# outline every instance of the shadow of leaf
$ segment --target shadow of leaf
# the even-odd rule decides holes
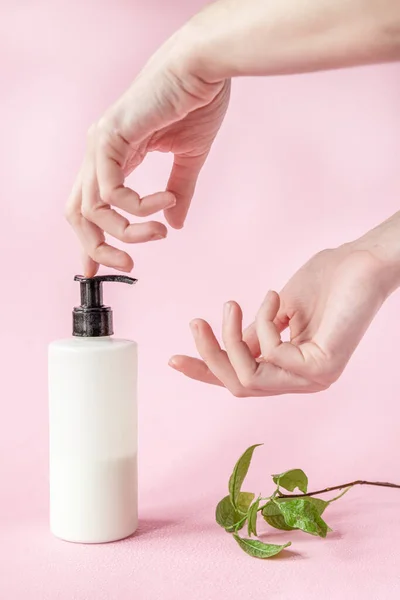
[[[283,549],[279,554],[269,558],[268,561],[270,560],[275,561],[280,561],[295,560],[304,559],[305,557],[300,553],[294,550],[288,549]]]
[[[286,542],[289,538],[294,544],[298,541],[305,541],[309,542],[313,541],[315,542],[321,539],[328,540],[339,540],[343,538],[343,536],[339,531],[335,530],[327,534],[327,538],[320,538],[316,536],[306,533],[300,530],[295,530],[291,531],[278,531],[271,533],[271,531],[261,533],[258,538],[266,543],[273,542],[278,537],[279,543]]]

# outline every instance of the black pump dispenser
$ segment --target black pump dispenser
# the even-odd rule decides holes
[[[102,286],[103,282],[123,282],[131,285],[137,282],[135,278],[119,275],[114,275],[96,276],[89,278],[77,275],[74,280],[80,282],[81,301],[81,305],[73,309],[73,336],[80,337],[101,337],[113,335],[113,325],[112,308],[103,305],[103,293]]]

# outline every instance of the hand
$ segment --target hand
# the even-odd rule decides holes
[[[157,52],[128,90],[89,131],[85,158],[67,205],[66,216],[79,238],[84,250],[84,268],[86,276],[94,276],[100,264],[128,272],[133,269],[133,262],[128,254],[105,242],[105,233],[128,244],[166,238],[167,228],[162,223],[153,221],[133,225],[115,209],[119,209],[139,217],[145,217],[164,209],[167,222],[174,228],[182,228],[195,189],[196,181],[225,115],[229,101],[230,81],[208,83],[195,75],[193,65],[190,61],[189,43],[184,42],[184,35],[176,35]],[[174,153],[174,162],[166,190],[141,198],[138,193],[124,186],[125,179],[143,160],[149,151],[170,152]]]
[[[318,253],[292,277],[280,293],[269,292],[259,310],[254,323],[242,334],[242,311],[235,302],[226,303],[224,310],[222,333],[225,350],[221,348],[210,326],[203,320],[192,321],[191,327],[198,352],[203,360],[182,356],[174,356],[170,361],[171,366],[189,377],[207,383],[224,386],[236,397],[277,395],[288,393],[310,393],[327,389],[341,374],[372,320],[386,298],[399,284],[398,262],[395,266],[369,248],[367,242],[361,241]],[[291,342],[282,342],[280,333],[289,326]]]

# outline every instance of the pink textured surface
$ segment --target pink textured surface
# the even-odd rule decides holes
[[[399,491],[355,489],[326,514],[335,532],[324,541],[300,534],[270,533],[271,541],[293,540],[284,557],[263,562],[246,557],[213,521],[213,513],[237,456],[251,443],[264,442],[255,459],[247,488],[268,492],[269,474],[297,466],[307,470],[313,488],[359,478],[399,481],[399,294],[395,294],[382,309],[339,383],[320,396],[238,400],[223,391],[185,380],[166,366],[170,354],[193,350],[187,323],[191,317],[205,316],[218,325],[223,300],[238,299],[250,320],[267,289],[278,288],[312,253],[355,237],[399,209],[400,94],[398,65],[300,77],[235,82],[229,114],[205,168],[186,228],[161,243],[132,248],[140,284],[133,290],[109,289],[107,298],[115,308],[117,334],[135,338],[140,344],[140,499],[141,527],[138,536],[120,543],[102,546],[69,545],[50,537],[47,521],[47,412],[46,351],[49,340],[69,335],[71,309],[78,297],[72,278],[79,265],[79,250],[62,216],[64,202],[81,159],[87,127],[128,84],[149,54],[202,3],[125,0],[73,2],[13,2],[4,0],[0,23],[2,90],[0,119],[2,188],[0,249],[3,262],[1,305],[5,310],[1,333],[0,508],[0,597],[9,600],[145,600],[270,598],[391,599],[400,598]],[[171,158],[153,155],[131,179],[141,194],[157,190],[165,184]],[[32,290],[28,306],[25,301],[26,289]]]

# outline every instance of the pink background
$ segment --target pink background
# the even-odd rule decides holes
[[[282,558],[264,562],[247,557],[214,522],[214,505],[226,492],[226,483],[236,458],[250,443],[265,442],[255,458],[247,489],[269,492],[269,474],[299,466],[307,471],[313,488],[360,478],[400,481],[399,436],[399,294],[394,295],[382,309],[340,381],[324,395],[241,400],[184,378],[167,367],[168,356],[176,352],[194,352],[187,321],[202,315],[218,326],[224,300],[240,300],[250,321],[267,288],[279,288],[313,252],[352,239],[394,212],[399,207],[400,105],[399,65],[299,77],[235,81],[229,113],[202,176],[186,228],[161,242],[131,248],[140,282],[135,289],[108,288],[107,299],[114,306],[117,334],[136,339],[140,345],[140,530],[137,536],[117,544],[91,547],[67,544],[50,537],[47,521],[47,343],[70,334],[70,311],[79,298],[73,275],[80,269],[79,248],[63,217],[63,207],[83,153],[86,128],[125,89],[151,52],[201,5],[201,1],[124,0],[79,2],[2,0],[0,23],[1,99],[1,254],[3,261],[1,296],[0,542],[0,598],[15,600],[219,599],[363,598],[384,600],[400,597],[400,491],[357,489],[328,511],[327,520],[335,532],[324,541],[299,533],[272,532],[265,539],[278,543],[291,538],[293,545]],[[132,177],[132,183],[141,194],[164,187],[171,157],[152,155]]]

